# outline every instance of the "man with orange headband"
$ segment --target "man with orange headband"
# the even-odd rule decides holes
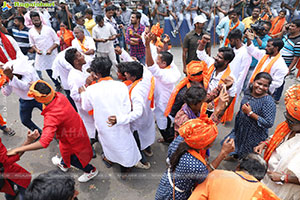
[[[98,173],[97,169],[93,165],[89,164],[93,154],[88,135],[84,126],[83,122],[68,100],[63,94],[54,91],[52,87],[47,82],[40,80],[32,83],[27,96],[34,97],[36,101],[42,103],[44,108],[42,114],[44,117],[44,122],[43,133],[39,141],[20,147],[14,149],[8,152],[7,155],[14,155],[18,153],[40,149],[48,147],[55,135],[59,142],[59,147],[62,158],[56,156],[52,158],[52,163],[65,172],[72,166],[73,166],[84,171],[84,174],[78,178],[78,182],[86,182],[95,177]]]
[[[154,33],[149,33],[145,35],[146,59],[146,64],[148,68],[152,74],[155,78],[155,90],[154,94],[155,104],[155,109],[154,111],[157,125],[163,137],[164,141],[168,142],[172,141],[173,137],[168,130],[171,126],[171,119],[165,116],[164,113],[168,103],[168,101],[175,86],[175,84],[179,79],[181,75],[176,65],[172,63],[173,59],[173,55],[171,53],[164,51],[159,53],[157,57],[156,61],[153,60],[152,51],[150,47],[151,38],[153,38]],[[159,142],[163,142],[163,140],[159,140]]]
[[[282,40],[278,38],[273,39],[269,39],[266,47],[265,50],[261,50],[256,47],[252,44],[252,40],[254,39],[254,34],[248,31],[246,31],[245,36],[246,34],[247,42],[247,49],[248,53],[256,59],[258,60],[258,63],[255,68],[253,73],[252,74],[250,79],[250,83],[252,83],[255,76],[260,72],[266,72],[270,74],[273,80],[271,84],[269,89],[272,94],[274,93],[275,89],[280,87],[283,83],[284,79],[288,72],[288,68],[283,58],[279,52],[283,48],[284,44]]]
[[[278,195],[281,199],[290,200],[294,200],[299,199],[300,195],[300,172],[299,168],[300,158],[300,97],[299,89],[300,91],[300,85],[294,85],[288,89],[285,95],[286,111],[284,114],[286,121],[282,122],[276,127],[274,135],[268,140],[255,147],[254,151],[260,154],[266,148],[264,154],[264,158],[268,163],[268,175],[266,175],[262,181],[265,184]]]
[[[203,182],[209,173],[207,167],[207,163],[202,153],[201,153],[211,146],[218,134],[218,129],[214,122],[210,119],[206,117],[189,120],[181,126],[179,130],[179,134],[184,138],[184,142],[180,143],[179,147],[175,149],[171,152],[172,156],[170,160],[170,166],[163,175],[156,193],[155,200],[175,199],[187,199],[191,194],[191,192],[195,184],[199,184]]]

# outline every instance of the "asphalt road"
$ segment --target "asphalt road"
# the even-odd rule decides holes
[[[154,154],[149,160],[151,164],[150,170],[134,169],[127,180],[121,180],[118,165],[111,168],[106,168],[100,157],[101,148],[100,144],[96,144],[97,158],[93,159],[91,163],[99,169],[99,175],[94,179],[86,183],[78,183],[77,178],[83,173],[73,167],[68,173],[76,179],[76,188],[80,191],[78,198],[81,200],[97,200],[101,199],[112,200],[130,200],[137,199],[150,200],[154,199],[155,195],[161,176],[166,168],[165,162],[167,149],[166,145],[155,143],[152,147]],[[9,127],[11,127],[16,131],[16,135],[11,137],[1,134],[2,143],[8,148],[13,148],[21,145],[26,137],[27,129],[21,124],[19,114],[19,106],[18,97],[14,94],[8,97],[0,96],[0,112],[7,121]],[[56,155],[60,155],[57,142],[53,141],[48,148],[31,152],[26,152],[18,163],[30,172],[35,177],[41,173],[57,168],[51,163],[51,158]],[[221,148],[220,143],[221,139],[230,132],[235,122],[231,122],[224,125],[219,125],[219,134],[211,150],[211,159],[215,158]],[[285,109],[283,98],[277,106],[276,120],[273,128],[270,129],[270,133],[273,133],[276,126],[284,120],[283,113]],[[181,48],[177,47],[173,47],[171,51],[173,52],[175,62],[178,66],[180,71],[182,71],[181,52]],[[43,119],[38,109],[34,110],[32,120],[42,127],[43,123]],[[231,162],[223,161],[219,168],[231,170],[234,169],[237,163]],[[285,89],[298,82],[289,77],[286,81]],[[53,85],[47,75],[43,73],[44,79]],[[215,47],[211,53],[215,55],[217,51]],[[2,192],[0,199],[5,199]],[[156,131],[157,139],[160,135]]]

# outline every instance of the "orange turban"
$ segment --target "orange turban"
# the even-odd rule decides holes
[[[158,37],[162,37],[160,36],[162,35],[164,31],[163,28],[160,28],[160,23],[156,23],[158,24],[152,26],[151,30],[151,34],[152,33]]]
[[[201,118],[192,119],[184,123],[179,129],[179,133],[184,139],[187,144],[191,147],[195,149],[202,149],[206,147],[214,141],[218,134],[218,130],[216,125],[215,124],[210,118],[204,117],[203,118],[199,119]]]
[[[285,98],[286,109],[289,114],[294,118],[300,121],[300,84],[299,84],[291,86],[291,87],[286,91]]]
[[[30,86],[29,91],[27,94],[30,98],[31,97],[35,98],[36,101],[41,103],[46,104],[50,103],[53,99],[55,95],[56,92],[53,89],[48,83],[42,80],[39,80],[35,82]],[[48,94],[43,94],[38,91],[34,89],[36,84],[38,83],[43,83],[47,85],[51,90],[52,91]]]

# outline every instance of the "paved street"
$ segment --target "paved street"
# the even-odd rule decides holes
[[[97,200],[101,199],[110,200],[137,200],[141,199],[146,200],[153,200],[161,177],[166,168],[165,159],[166,158],[167,146],[161,144],[155,143],[152,147],[154,154],[149,160],[151,163],[151,168],[148,170],[134,169],[133,172],[127,180],[121,180],[118,165],[107,169],[100,158],[101,148],[99,144],[95,145],[97,153],[97,158],[92,160],[92,164],[94,164],[100,172],[98,177],[87,183],[78,183],[77,179],[83,172],[73,168],[69,172],[76,180],[76,186],[80,193],[78,198],[81,200]],[[16,95],[12,95],[8,97],[0,95],[0,112],[7,121],[9,127],[11,127],[16,131],[16,135],[12,137],[1,134],[2,142],[7,148],[12,148],[21,145],[26,138],[27,130],[20,122],[19,111],[18,107],[19,103]],[[56,169],[51,162],[52,157],[59,154],[58,144],[54,140],[48,148],[32,152],[26,152],[18,163],[33,174],[33,178],[46,171]],[[225,125],[219,125],[219,134],[211,151],[211,159],[215,158],[220,149],[220,142],[232,129],[234,122],[230,122]],[[275,125],[270,129],[270,133],[273,133],[276,126],[284,119],[282,114],[285,109],[284,103],[282,98],[279,105],[277,105],[277,109]],[[180,47],[172,47],[175,62],[178,66],[180,71],[182,71],[182,52]],[[34,110],[33,115],[33,120],[42,128],[43,120],[39,110]],[[223,161],[219,168],[231,169],[235,168],[236,163]],[[286,81],[285,89],[297,82],[289,78]],[[44,73],[44,79],[53,85],[48,76]],[[212,55],[216,55],[216,50],[214,47]],[[4,199],[4,195],[0,194],[0,199]],[[160,133],[156,132],[157,139]]]

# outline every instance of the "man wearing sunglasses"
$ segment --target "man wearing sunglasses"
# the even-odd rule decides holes
[[[284,114],[286,120],[278,125],[273,136],[268,140],[259,144],[258,146],[254,148],[255,152],[260,154],[266,148],[264,154],[264,158],[268,163],[268,170],[267,174],[262,181],[268,187],[272,190],[282,199],[299,199],[300,193],[300,189],[299,185],[300,175],[299,165],[300,161],[300,105],[300,99],[297,95],[300,88],[300,85],[294,85],[287,91],[286,96],[286,111]]]

